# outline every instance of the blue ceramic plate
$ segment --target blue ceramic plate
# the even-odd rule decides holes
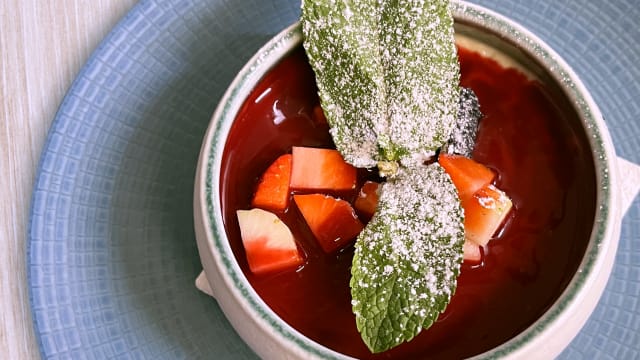
[[[42,356],[47,359],[166,359],[183,358],[250,359],[257,358],[229,326],[214,300],[196,290],[193,281],[201,269],[194,238],[192,218],[193,180],[202,137],[219,98],[239,69],[262,44],[299,17],[299,1],[143,0],[120,22],[90,58],[69,91],[56,116],[43,153],[34,190],[28,244],[29,284],[36,332]],[[640,164],[640,9],[633,1],[570,0],[559,2],[552,0],[480,0],[474,1],[516,20],[549,43],[576,71],[592,93],[606,119],[619,155]],[[640,201],[636,199],[623,222],[621,241],[614,271],[602,300],[590,320],[561,358],[565,359],[592,358],[628,359],[640,357]]]

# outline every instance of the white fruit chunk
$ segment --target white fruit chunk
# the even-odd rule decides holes
[[[302,263],[303,259],[298,249],[292,233],[285,223],[280,220],[276,215],[268,211],[257,209],[247,210],[238,210],[237,214],[243,245],[245,249],[247,260],[252,273],[259,274],[296,267]]]

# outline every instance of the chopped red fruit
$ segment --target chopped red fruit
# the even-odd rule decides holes
[[[512,201],[504,192],[492,185],[489,185],[482,188],[470,197],[462,201],[465,217],[464,223],[466,239],[476,244],[483,246],[489,242],[506,217],[512,207]]]
[[[356,168],[345,162],[338,150],[306,147],[293,147],[292,152],[292,172],[290,185],[292,189],[309,190],[350,190],[355,188],[357,172]]]
[[[347,201],[322,194],[310,194],[306,195],[294,195],[294,200],[310,229],[325,252],[330,253],[344,246],[352,241],[360,232],[364,227],[358,218],[353,208]]]
[[[292,166],[292,154],[284,154],[277,158],[266,170],[261,177],[252,200],[251,206],[276,211],[284,211],[288,205],[290,195],[289,188]]]
[[[355,201],[354,205],[356,209],[362,214],[370,218],[372,217],[375,212],[377,205],[379,197],[378,189],[380,184],[376,182],[370,181],[366,181],[360,190],[359,194]]]
[[[444,168],[451,178],[459,194],[460,199],[463,201],[480,189],[490,184],[493,180],[495,175],[489,168],[469,158],[460,155],[444,154],[440,154],[438,160],[439,164]]]
[[[486,245],[491,239],[508,214],[512,206],[511,199],[503,192],[491,184],[495,175],[489,168],[469,158],[460,155],[440,154],[438,162],[450,176],[459,194],[465,216],[464,224],[466,241],[482,246]],[[465,257],[467,250],[473,250],[465,243]]]
[[[255,274],[262,274],[299,267],[303,262],[303,258],[297,246],[290,229],[274,214],[265,210],[259,209],[254,209],[250,210],[238,210],[237,214],[242,240],[250,270]]]
[[[463,257],[464,261],[468,261],[474,263],[480,262],[482,257],[480,247],[479,245],[469,240],[465,240],[463,247]]]

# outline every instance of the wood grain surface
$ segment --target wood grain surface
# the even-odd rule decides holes
[[[32,189],[41,151],[49,128],[56,111],[72,81],[91,53],[105,36],[136,2],[135,0],[0,0],[0,175],[0,359],[36,359],[40,356],[34,333],[28,296],[26,269],[26,245],[28,221]]]

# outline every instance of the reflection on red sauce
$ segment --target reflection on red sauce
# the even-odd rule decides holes
[[[561,110],[544,86],[475,53],[460,48],[462,86],[471,87],[479,98],[483,115],[473,158],[495,170],[498,175],[496,184],[513,199],[514,208],[502,232],[485,248],[482,265],[464,264],[456,292],[448,308],[434,325],[410,342],[384,353],[372,355],[361,340],[351,311],[349,281],[353,248],[349,247],[336,254],[325,255],[306,226],[294,203],[285,212],[278,214],[289,226],[305,253],[306,265],[298,271],[257,277],[249,271],[240,239],[235,210],[249,208],[251,195],[258,177],[277,156],[290,150],[292,146],[333,147],[326,126],[314,121],[313,109],[318,103],[313,75],[302,50],[298,49],[270,71],[254,90],[240,111],[227,141],[222,167],[221,201],[226,229],[235,255],[250,283],[270,307],[288,323],[308,337],[339,352],[359,358],[376,359],[459,358],[478,354],[504,342],[533,323],[558,297],[576,270],[587,243],[595,210],[595,175],[586,139],[576,128],[575,121],[570,112]],[[361,181],[374,175],[362,170]],[[348,198],[356,194],[339,194]]]

